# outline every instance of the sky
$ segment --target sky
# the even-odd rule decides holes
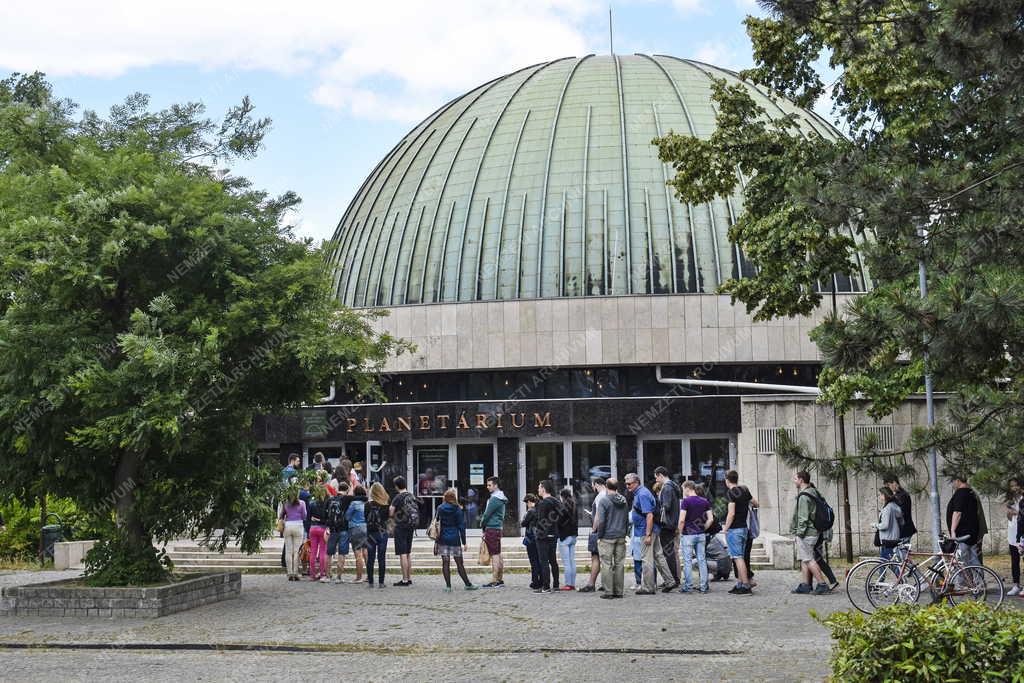
[[[45,71],[58,96],[71,98],[84,108],[104,112],[135,91],[150,94],[154,109],[185,101],[201,101],[215,120],[249,94],[259,115],[274,122],[259,158],[235,164],[231,169],[274,195],[293,189],[304,200],[292,219],[297,235],[327,240],[362,181],[403,135],[441,104],[495,77],[544,60],[609,51],[608,10],[612,9],[615,53],[660,53],[695,59],[734,69],[752,66],[751,47],[742,22],[745,15],[759,13],[755,0],[471,0],[281,1],[251,0],[178,0],[174,3],[116,0],[30,2],[11,0],[0,4],[0,78],[11,72]]]

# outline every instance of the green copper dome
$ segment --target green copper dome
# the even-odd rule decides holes
[[[439,302],[546,297],[713,292],[724,279],[752,274],[752,266],[726,236],[741,209],[740,196],[696,206],[682,205],[665,185],[672,169],[659,161],[651,139],[669,131],[706,137],[715,129],[716,113],[711,97],[711,78],[743,82],[732,72],[690,60],[661,56],[584,56],[535,65],[495,79],[446,104],[409,132],[370,173],[342,218],[334,236],[337,246],[332,258],[337,296],[344,302],[357,307]],[[783,100],[776,101],[749,84],[754,99],[771,115],[797,114],[802,134],[836,139],[839,133],[811,112]],[[862,290],[863,276],[838,280],[839,291]]]

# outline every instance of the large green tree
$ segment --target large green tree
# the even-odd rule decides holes
[[[88,111],[76,119],[73,103],[56,98],[40,74],[0,80],[0,493],[26,499],[41,488],[116,521],[109,540],[93,557],[101,581],[149,580],[163,575],[152,541],[225,530],[219,540],[237,539],[245,549],[254,549],[270,530],[273,516],[266,504],[277,482],[274,472],[255,463],[251,421],[257,413],[283,411],[314,401],[332,381],[368,390],[387,355],[404,348],[394,338],[374,334],[367,317],[340,306],[332,296],[321,249],[293,236],[287,218],[299,200],[293,193],[272,197],[225,169],[227,162],[256,155],[270,120],[254,118],[248,99],[215,124],[196,103],[151,112],[146,96],[135,94],[104,117]]]
[[[834,272],[856,273],[855,236],[874,287],[813,331],[826,363],[819,382],[826,398],[841,410],[863,397],[875,416],[888,413],[908,394],[922,390],[926,353],[938,388],[952,393],[953,424],[916,437],[910,449],[936,442],[953,467],[969,466],[986,489],[1024,465],[1024,276],[1024,190],[1024,3],[1019,0],[772,0],[760,2],[767,16],[745,20],[754,48],[755,67],[742,74],[746,79],[808,107],[830,101],[833,117],[845,135],[839,142],[797,135],[793,119],[769,119],[741,85],[715,84],[719,129],[707,140],[671,134],[657,141],[662,159],[675,165],[674,187],[683,201],[700,202],[738,189],[737,168],[749,182],[742,190],[746,211],[729,233],[758,268],[756,277],[726,283],[722,288],[762,319],[806,313],[822,302],[818,282],[830,282]],[[928,296],[918,295],[919,261],[926,263]]]

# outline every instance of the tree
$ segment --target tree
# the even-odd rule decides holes
[[[825,320],[812,334],[825,360],[819,383],[826,399],[842,412],[862,396],[874,417],[886,414],[911,393],[922,390],[926,352],[938,390],[952,393],[951,422],[927,433],[919,432],[907,447],[912,452],[936,443],[953,468],[968,467],[990,489],[1024,466],[1024,393],[1021,388],[1024,353],[1024,229],[1024,136],[1024,2],[1005,0],[762,0],[769,16],[745,20],[754,47],[755,67],[741,76],[807,107],[829,97],[834,118],[847,135],[837,142],[797,135],[793,118],[769,120],[742,86],[719,81],[713,91],[720,112],[717,131],[706,141],[672,134],[656,141],[662,159],[675,165],[674,189],[683,201],[700,202],[738,189],[737,168],[749,180],[742,189],[745,211],[729,233],[759,270],[754,277],[726,282],[722,289],[762,319],[807,313],[821,301],[820,281],[857,270],[856,244],[874,288]],[[918,261],[926,263],[928,296],[918,295]],[[837,75],[830,84],[823,73],[825,62]]]
[[[152,542],[221,531],[220,544],[236,538],[245,550],[254,550],[273,525],[267,502],[277,484],[276,474],[255,463],[251,421],[258,412],[286,411],[315,400],[333,380],[372,391],[375,371],[404,344],[372,331],[369,317],[341,307],[331,295],[322,249],[293,236],[286,217],[299,200],[292,192],[273,198],[216,164],[256,155],[271,121],[253,118],[248,98],[215,125],[195,103],[151,113],[146,95],[134,94],[104,117],[88,111],[75,121],[73,103],[55,98],[43,76],[36,74],[0,80],[0,453],[0,492],[23,499],[40,488],[117,522],[109,537],[91,558],[96,580],[107,584],[156,580],[166,574]]]

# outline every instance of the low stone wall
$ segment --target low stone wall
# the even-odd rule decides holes
[[[224,572],[196,576],[165,586],[145,588],[95,588],[70,585],[68,580],[4,588],[0,594],[0,616],[111,617],[156,618],[214,602],[239,597],[241,590],[241,572]]]

